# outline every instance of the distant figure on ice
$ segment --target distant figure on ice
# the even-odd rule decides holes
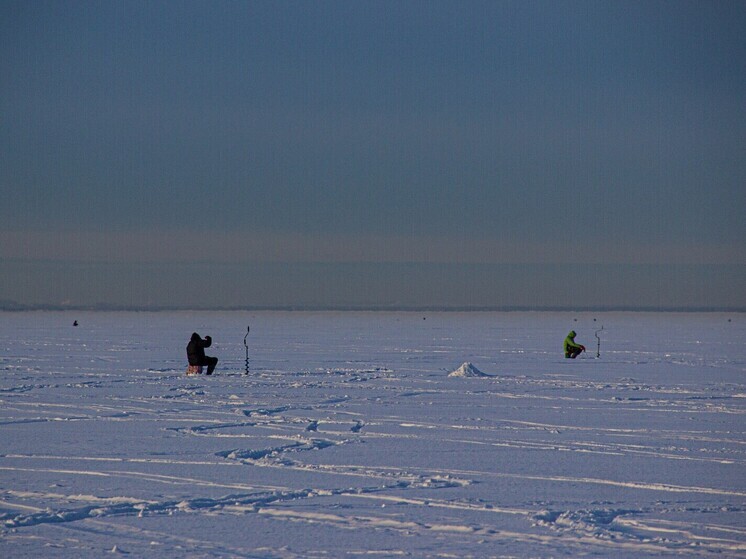
[[[192,366],[201,367],[205,365],[208,367],[206,374],[211,376],[218,362],[218,358],[206,356],[204,352],[204,349],[211,346],[212,339],[209,335],[203,340],[198,333],[194,332],[187,347],[187,353],[189,365]]]
[[[565,358],[575,358],[581,353],[587,349],[584,346],[575,342],[576,331],[572,330],[564,340],[564,346]]]

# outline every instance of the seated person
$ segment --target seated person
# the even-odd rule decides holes
[[[215,368],[218,362],[218,358],[214,357],[206,356],[204,352],[204,348],[210,347],[212,339],[209,335],[203,340],[198,333],[194,332],[192,335],[189,343],[187,347],[187,353],[189,365],[196,366],[202,366],[207,365],[208,368],[206,374],[211,375]]]
[[[587,349],[584,346],[575,342],[576,333],[574,330],[569,332],[568,336],[564,339],[564,346],[565,358],[575,358],[581,353]]]

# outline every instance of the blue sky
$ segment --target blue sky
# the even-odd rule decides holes
[[[746,18],[742,2],[4,2],[0,3],[0,185],[4,202],[0,208],[0,300],[31,304],[151,306],[601,306],[746,307]],[[121,286],[122,270],[133,277]]]

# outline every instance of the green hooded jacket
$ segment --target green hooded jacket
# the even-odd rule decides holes
[[[583,347],[575,342],[576,331],[572,330],[564,340],[564,349],[565,355],[569,354],[570,349],[579,349]]]

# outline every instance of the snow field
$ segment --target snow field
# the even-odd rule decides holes
[[[548,557],[552,556],[639,557],[741,557],[746,555],[746,463],[744,430],[746,407],[746,319],[741,314],[563,313],[71,313],[0,313],[0,402],[0,555],[6,557],[99,557],[114,554],[144,557]],[[221,358],[215,376],[186,377],[185,347],[192,331],[214,336],[207,353]],[[575,361],[562,358],[561,341],[571,328],[589,351]],[[244,335],[248,324],[252,373],[244,375]],[[599,360],[593,333],[603,325]]]

